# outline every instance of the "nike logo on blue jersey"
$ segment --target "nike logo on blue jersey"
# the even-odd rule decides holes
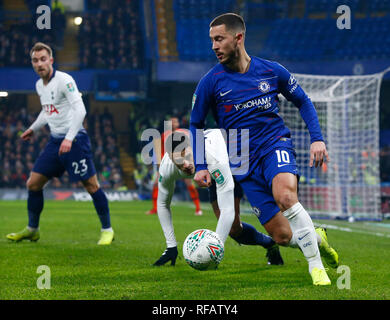
[[[282,167],[290,164],[278,164],[278,167]]]
[[[227,94],[232,91],[232,89],[223,93],[221,91],[220,94],[221,97],[226,95]]]
[[[310,232],[307,232],[306,234],[301,237],[298,237],[298,239],[299,241],[306,237]]]

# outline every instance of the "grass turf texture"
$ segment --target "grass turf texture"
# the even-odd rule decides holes
[[[173,205],[173,218],[180,258],[176,262],[176,266],[152,267],[165,248],[165,242],[157,215],[148,216],[143,213],[152,207],[150,202],[110,202],[112,224],[115,231],[115,240],[111,246],[96,246],[100,233],[100,223],[91,203],[46,201],[41,218],[41,238],[36,244],[29,241],[13,243],[5,238],[6,233],[19,231],[27,224],[26,201],[8,202],[0,202],[0,299],[119,299],[146,300],[208,300],[311,299],[389,299],[390,259],[390,230],[388,222],[383,224],[353,223],[329,221],[316,221],[335,227],[327,230],[329,241],[339,252],[341,264],[349,266],[351,273],[351,289],[341,289],[337,288],[337,278],[343,275],[332,269],[328,273],[333,285],[326,287],[313,287],[307,268],[307,262],[298,249],[280,248],[285,262],[285,266],[267,266],[264,248],[252,246],[240,246],[229,237],[225,245],[225,256],[218,270],[201,272],[190,268],[182,257],[182,243],[188,234],[198,228],[208,228],[215,231],[216,220],[211,210],[204,209],[204,216],[194,216],[194,209],[185,204]],[[37,268],[41,265],[49,266],[51,273],[51,290],[41,290],[37,288]],[[254,215],[243,215],[242,220],[252,224],[259,230],[264,231]],[[203,204],[206,209],[210,206]]]

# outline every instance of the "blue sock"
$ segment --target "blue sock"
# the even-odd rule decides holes
[[[103,230],[111,227],[110,219],[110,215],[107,198],[105,194],[101,188],[99,188],[98,191],[93,194],[91,194],[95,208],[101,222]]]
[[[250,245],[260,245],[264,247],[264,248],[268,248],[275,244],[274,240],[269,236],[257,231],[252,225],[242,222],[243,228],[243,229],[240,235],[236,237],[231,237],[236,241],[241,244]]]
[[[29,189],[28,194],[27,204],[28,214],[28,226],[32,228],[38,228],[39,225],[40,215],[43,209],[44,201],[43,195],[43,191],[42,190],[38,191],[30,191]]]

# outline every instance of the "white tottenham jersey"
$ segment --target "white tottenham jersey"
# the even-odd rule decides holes
[[[220,130],[218,129],[210,129],[205,131],[204,130],[205,140],[205,146],[206,160],[210,174],[217,184],[217,191],[226,185],[233,183],[233,180],[229,165],[229,159],[228,157],[226,143]],[[187,175],[176,166],[170,158],[168,153],[165,153],[160,165],[159,172],[160,175],[159,180],[159,199],[160,197],[160,193],[164,194],[168,197],[173,195],[176,180],[183,179],[192,179],[195,175]]]
[[[57,136],[61,137],[67,134],[73,122],[74,107],[78,102],[82,101],[82,99],[75,82],[73,78],[66,73],[56,70],[55,70],[53,75],[48,84],[44,86],[42,78],[36,82],[36,90],[40,98],[42,109],[44,112],[45,119],[49,125],[51,134],[56,137]],[[82,123],[76,132],[83,128]],[[82,107],[86,110],[82,103]]]

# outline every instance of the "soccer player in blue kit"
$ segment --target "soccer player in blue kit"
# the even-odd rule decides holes
[[[111,226],[108,200],[98,181],[94,164],[90,141],[86,131],[82,125],[86,112],[84,104],[75,82],[71,76],[63,72],[54,69],[52,51],[48,45],[38,42],[33,47],[30,53],[33,68],[40,78],[35,85],[42,105],[42,109],[38,117],[34,122],[21,136],[22,140],[28,141],[38,130],[48,123],[51,135],[48,143],[37,159],[27,182],[28,196],[27,200],[28,224],[22,231],[6,235],[9,240],[18,241],[25,240],[36,241],[40,239],[39,225],[40,215],[43,209],[44,203],[43,187],[53,177],[60,177],[67,170],[71,182],[81,181],[84,187],[91,196],[102,226],[100,238],[97,245],[110,245],[114,238],[114,232]]]
[[[278,94],[282,94],[287,100],[292,101],[299,111],[308,128],[311,137],[310,158],[310,166],[322,166],[323,162],[329,158],[321,131],[315,107],[294,78],[284,67],[275,62],[248,55],[245,49],[245,22],[241,16],[231,13],[226,13],[215,18],[210,24],[210,36],[213,50],[219,62],[199,82],[193,97],[190,128],[192,134],[196,173],[194,179],[201,187],[210,187],[211,180],[204,157],[204,149],[200,132],[204,127],[205,119],[210,109],[219,127],[226,130],[228,148],[236,147],[241,154],[241,165],[234,164],[230,153],[231,169],[236,181],[240,184],[260,222],[278,245],[300,247],[308,263],[308,268],[314,285],[330,285],[331,282],[322,263],[321,254],[329,266],[336,268],[339,264],[337,252],[328,244],[326,231],[322,228],[315,229],[310,216],[298,200],[298,170],[295,159],[295,152],[290,132],[279,115]],[[246,156],[243,147],[245,141],[249,144],[249,150]],[[244,135],[245,130],[249,131],[249,136]],[[236,135],[234,139],[232,132]]]

